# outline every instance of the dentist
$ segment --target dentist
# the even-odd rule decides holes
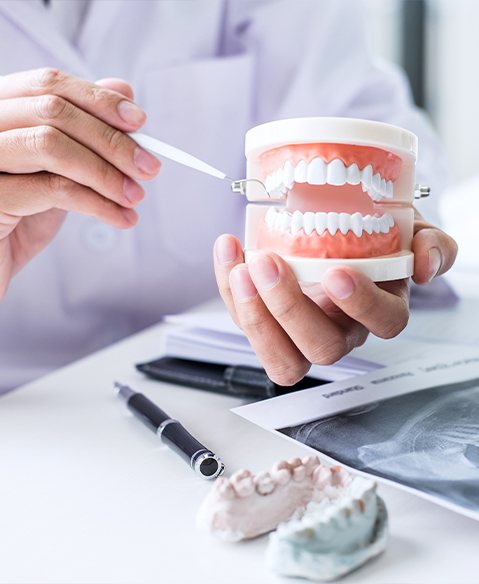
[[[246,268],[238,238],[244,213],[244,201],[226,192],[222,183],[166,161],[162,164],[135,144],[124,134],[144,126],[145,131],[209,161],[234,177],[244,174],[243,140],[248,127],[276,118],[315,115],[363,117],[399,124],[416,132],[420,139],[419,181],[431,185],[436,198],[446,180],[445,163],[435,137],[423,117],[412,106],[406,84],[398,70],[371,61],[362,24],[360,4],[355,0],[183,0],[129,0],[104,2],[99,0],[0,0],[0,115],[0,391],[7,390],[158,321],[163,314],[180,311],[215,295],[216,287],[210,257],[215,238],[224,231],[215,246],[216,273],[220,291],[235,320],[243,327],[273,381],[290,384],[306,373],[310,362],[331,363],[364,341],[369,331],[386,338],[395,335],[406,325],[408,313],[408,284],[402,281],[377,286],[351,270],[332,270],[323,287],[301,289],[281,259],[268,254]],[[413,245],[416,256],[414,280],[422,284],[451,267],[457,250],[453,240],[418,215]],[[421,209],[434,219],[434,207]],[[142,186],[137,182],[157,178]]]

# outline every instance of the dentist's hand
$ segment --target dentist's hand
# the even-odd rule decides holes
[[[347,268],[332,268],[326,272],[322,284],[299,285],[288,265],[278,255],[271,253],[260,254],[246,266],[240,242],[231,235],[221,235],[216,242],[214,252],[215,270],[220,293],[236,323],[242,328],[270,378],[279,385],[291,385],[300,380],[309,370],[311,363],[326,365],[334,363],[354,348],[364,343],[370,331],[380,338],[391,338],[400,333],[407,324],[409,315],[409,286],[406,280],[388,282],[376,284],[358,271]],[[451,268],[457,253],[457,245],[451,237],[428,223],[416,212],[415,231],[412,247],[415,257],[413,281],[424,284]]]
[[[125,82],[113,79],[90,83],[53,69],[40,69],[14,74],[0,78],[0,299],[4,293],[12,276],[50,241],[57,232],[67,211],[73,211],[92,216],[106,223],[121,228],[130,227],[136,223],[137,217],[134,207],[144,196],[144,191],[136,181],[154,178],[161,165],[156,158],[136,145],[124,132],[137,131],[145,121],[146,115],[134,102],[131,87]]]

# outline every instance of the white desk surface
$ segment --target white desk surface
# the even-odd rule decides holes
[[[150,381],[134,371],[133,363],[159,355],[163,328],[159,325],[4,396],[0,401],[0,583],[70,583],[261,584],[299,581],[274,577],[265,570],[263,559],[267,538],[240,544],[223,544],[195,530],[195,512],[211,484],[196,477],[180,458],[159,444],[156,436],[134,419],[111,389],[115,378],[152,397],[168,412],[222,457],[230,473],[244,466],[258,472],[280,458],[305,455],[305,448],[254,426],[228,411],[241,400]],[[479,523],[391,487],[379,486],[389,508],[391,537],[386,553],[341,581],[345,583],[458,584],[479,582]]]

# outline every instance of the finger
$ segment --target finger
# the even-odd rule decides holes
[[[229,280],[230,274],[232,270],[235,266],[244,262],[244,256],[239,240],[231,235],[227,234],[223,234],[217,238],[214,247],[214,266],[217,283],[220,294],[231,316],[236,323],[239,324],[236,313]]]
[[[345,355],[354,347],[362,342],[363,330],[356,323],[352,322],[349,327],[341,327],[331,319],[308,297],[303,294],[295,276],[284,260],[275,254],[262,254],[255,257],[248,265],[252,280],[268,310],[278,322],[308,361],[324,365],[332,364]]]
[[[417,231],[413,239],[412,246],[412,250],[414,254],[414,273],[413,278],[416,283],[423,284],[430,282],[433,278],[446,272],[450,269],[454,262],[457,255],[458,248],[456,242],[448,235],[439,229],[431,226],[421,228]]]
[[[10,225],[18,223],[19,218],[41,213],[53,208],[81,213],[98,219],[113,226],[121,228],[128,228],[136,223],[138,216],[134,210],[124,208],[107,199],[90,189],[62,176],[52,174],[44,172],[25,175],[0,175],[0,199],[2,211],[0,221],[6,229]]]
[[[81,109],[102,120],[108,124],[124,131],[131,131],[136,130],[142,126],[146,119],[146,115],[139,106],[115,91],[62,72],[54,68],[45,68],[11,74],[0,78],[0,99],[5,99],[26,96],[55,95],[63,98]]]
[[[361,324],[378,337],[385,338],[392,338],[401,332],[407,324],[409,316],[408,300],[409,294],[408,284],[406,280],[394,281],[377,285],[361,273],[351,268],[330,268],[324,275],[322,282],[324,290],[335,304],[350,317]]]
[[[247,336],[251,345],[269,377],[274,382],[280,385],[292,385],[302,379],[309,369],[310,364],[267,308],[258,293],[245,264],[238,264],[230,272],[230,282],[238,323]]]
[[[116,78],[102,78],[104,79],[96,80],[95,84],[106,88],[116,92],[126,97],[130,100],[134,100],[134,94],[133,89],[130,84],[122,79]]]
[[[33,173],[45,170],[51,173],[64,176],[99,193],[105,197],[125,207],[131,207],[138,203],[144,196],[144,191],[141,186],[93,152],[56,129],[49,126],[38,127],[0,132],[0,149],[2,156],[0,163],[0,171],[19,174]]]
[[[53,95],[36,96],[2,100],[0,111],[0,129],[4,131],[35,126],[50,126],[59,130],[81,144],[93,151],[129,176],[138,179],[149,179],[156,175],[160,167],[160,163],[158,159],[138,146],[128,135],[85,112],[61,97]]]

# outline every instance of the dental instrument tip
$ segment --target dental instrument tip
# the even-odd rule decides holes
[[[239,180],[231,180],[231,188],[232,192],[241,194],[242,195],[246,195],[246,182],[255,182],[259,184],[264,190],[267,196],[271,198],[270,192],[269,194],[264,183],[258,179],[243,179]]]

